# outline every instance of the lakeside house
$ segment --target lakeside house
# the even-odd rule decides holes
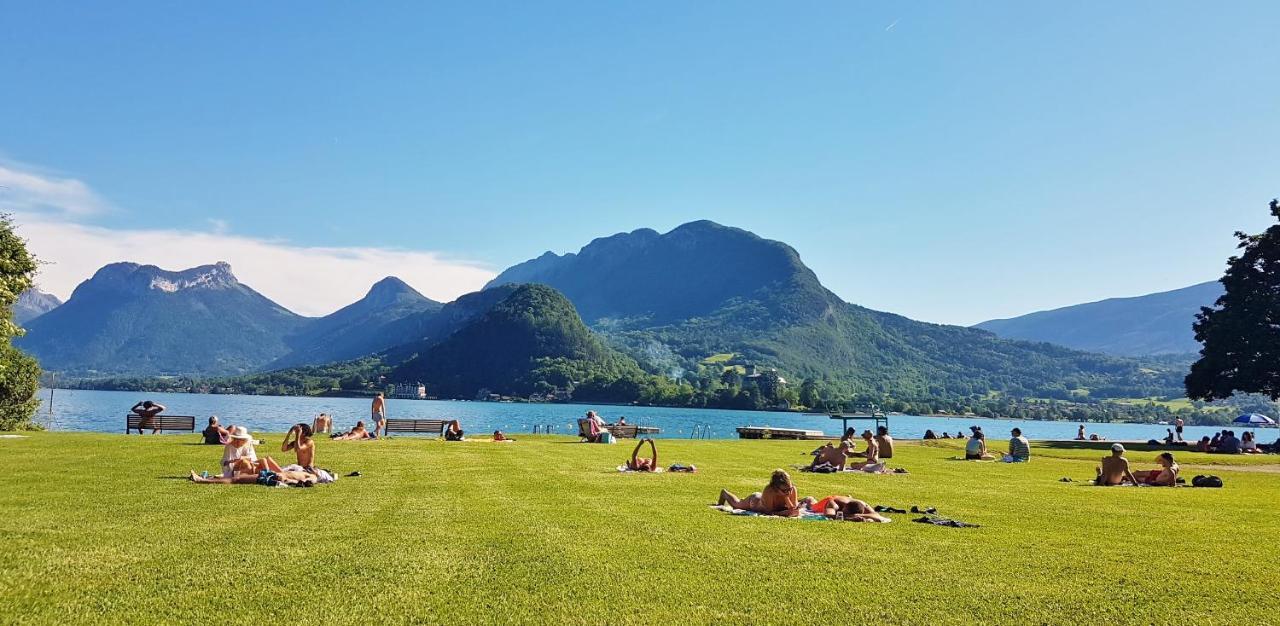
[[[419,382],[417,383],[397,383],[391,387],[389,397],[397,399],[415,399],[422,400],[427,399],[426,386]]]

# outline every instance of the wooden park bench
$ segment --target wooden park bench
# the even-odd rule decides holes
[[[451,420],[392,419],[387,419],[385,425],[385,432],[388,437],[391,433],[405,434],[426,433],[435,435],[443,438],[446,426]]]
[[[144,417],[136,414],[131,413],[126,415],[126,435],[133,430],[144,429],[149,429],[161,431],[181,431],[194,432],[195,416],[182,416],[158,415],[150,418],[150,423],[143,426]]]
[[[634,425],[610,425],[606,428],[617,438],[636,438],[638,435],[639,427]]]

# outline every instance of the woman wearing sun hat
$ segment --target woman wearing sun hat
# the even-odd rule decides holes
[[[255,473],[258,460],[252,441],[253,437],[244,426],[235,426],[229,431],[222,461],[222,476],[229,478],[236,474],[237,470],[241,473]]]

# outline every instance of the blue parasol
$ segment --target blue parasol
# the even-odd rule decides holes
[[[1275,420],[1267,416],[1254,413],[1240,415],[1234,421],[1234,423],[1259,426],[1272,425],[1276,424]]]

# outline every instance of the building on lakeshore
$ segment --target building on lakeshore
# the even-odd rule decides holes
[[[391,387],[390,397],[397,399],[427,399],[426,386],[419,382],[417,383],[397,383]]]

